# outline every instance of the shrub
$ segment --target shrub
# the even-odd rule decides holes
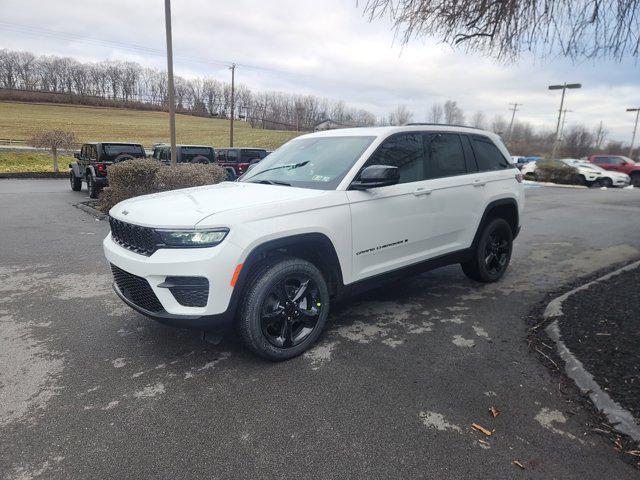
[[[226,172],[220,166],[207,164],[179,164],[173,168],[153,160],[145,160],[130,160],[111,165],[108,170],[109,187],[104,189],[99,198],[98,209],[105,213],[116,204],[129,198],[158,192],[219,183],[227,178]]]
[[[543,182],[550,182],[560,184],[581,184],[577,169],[567,165],[545,164],[538,164],[535,173],[537,180]]]

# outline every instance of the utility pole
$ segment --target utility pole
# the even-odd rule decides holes
[[[230,147],[234,147],[234,119],[235,111],[234,113],[235,105],[235,70],[237,64],[233,63],[229,68],[231,71],[231,93],[230,108],[231,112],[230,121]]]
[[[509,125],[508,134],[508,142],[510,142],[511,141],[512,133],[513,126],[516,112],[517,111],[519,106],[522,106],[522,104],[516,103],[510,103],[512,112],[511,120]]]
[[[634,127],[629,153],[628,157],[632,159],[634,158],[632,157],[635,140],[638,125],[638,121],[640,116],[640,107],[636,108],[628,108],[627,111],[630,112],[636,112],[635,126]]]
[[[580,83],[570,84],[565,83],[561,85],[551,85],[547,88],[550,90],[557,90],[561,89],[562,91],[561,101],[559,111],[556,130],[554,141],[552,149],[552,159],[556,159],[556,153],[559,140],[559,136],[564,104],[565,94],[567,89],[577,89],[582,87]]]
[[[168,91],[169,111],[170,140],[171,146],[171,155],[170,166],[175,167],[177,163],[176,140],[175,108],[174,91],[173,59],[172,44],[171,11],[170,0],[165,0],[165,18],[166,32],[167,54]]]

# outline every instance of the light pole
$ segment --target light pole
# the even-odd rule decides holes
[[[235,99],[235,72],[236,64],[232,62],[232,64],[229,68],[231,71],[231,91],[230,108],[231,112],[230,119],[230,137],[229,146],[232,147],[234,146],[234,121]]]
[[[561,122],[563,111],[566,89],[577,89],[582,87],[582,85],[578,83],[570,84],[565,83],[561,85],[551,85],[547,88],[550,90],[562,90],[561,101],[559,111],[555,137],[552,149],[552,159],[555,159],[559,138],[559,134]]]
[[[170,164],[173,168],[177,164],[176,141],[175,107],[174,94],[173,58],[172,49],[171,11],[170,0],[165,0],[165,18],[166,32],[167,54],[168,91],[169,111],[170,140],[171,146],[171,157]]]
[[[635,126],[634,127],[631,143],[629,153],[629,158],[633,159],[632,155],[633,153],[633,149],[638,125],[638,121],[640,114],[640,107],[636,108],[628,108],[627,111],[630,112],[636,112]]]
[[[573,110],[564,109],[563,112],[561,125],[560,130],[559,139],[561,140],[563,139],[563,135],[566,119],[566,114],[569,112],[573,112]]]

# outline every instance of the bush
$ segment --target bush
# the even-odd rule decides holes
[[[158,192],[205,185],[215,184],[225,180],[227,176],[225,170],[216,165],[200,164],[179,164],[173,168],[153,160],[130,160],[111,165],[108,170],[109,187],[104,189],[99,198],[98,209],[105,213],[116,204],[129,198]]]
[[[535,173],[535,177],[537,181],[561,184],[581,184],[577,169],[574,168],[567,165],[538,164]]]

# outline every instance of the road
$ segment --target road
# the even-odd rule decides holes
[[[72,193],[62,180],[0,180],[0,474],[8,478],[329,478],[561,478],[566,479],[637,478],[637,471],[622,462],[603,439],[586,431],[587,413],[564,397],[552,377],[526,349],[524,315],[550,290],[607,266],[640,258],[640,190],[616,190],[548,188],[528,189],[526,213],[509,272],[498,284],[480,285],[467,280],[457,266],[442,268],[369,293],[338,308],[330,317],[331,325],[318,346],[302,357],[277,365],[254,358],[231,337],[216,346],[203,342],[196,333],[163,327],[122,305],[110,288],[110,274],[100,249],[109,225],[72,206],[86,197],[86,193]],[[474,422],[496,431],[489,438],[471,428]],[[487,414],[491,405],[502,411],[496,419]],[[523,472],[511,462],[515,459],[527,467]]]

